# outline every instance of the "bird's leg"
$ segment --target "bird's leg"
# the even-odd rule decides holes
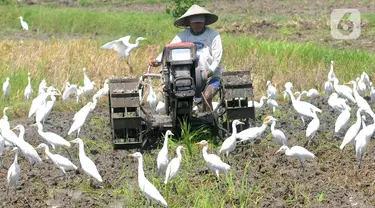
[[[130,64],[129,62],[129,58],[125,60],[127,61],[126,62],[128,65],[131,73],[133,73],[133,69]]]
[[[361,168],[362,162],[362,154],[360,154],[359,161],[359,170]]]
[[[178,193],[177,189],[175,185],[175,183],[173,183],[173,188],[177,195],[178,195]]]
[[[64,147],[63,148],[67,153],[71,161],[72,161],[72,158],[68,150]]]
[[[305,126],[305,122],[303,116],[301,116],[301,119],[303,123],[303,126]]]
[[[301,167],[304,172],[304,165],[302,160],[300,158]]]

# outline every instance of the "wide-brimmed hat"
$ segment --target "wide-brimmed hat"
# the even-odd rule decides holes
[[[205,25],[209,25],[217,21],[218,20],[218,16],[210,12],[203,8],[198,5],[194,4],[179,18],[175,20],[174,24],[176,27],[183,26],[190,26],[189,17],[197,15],[204,15],[205,17]]]

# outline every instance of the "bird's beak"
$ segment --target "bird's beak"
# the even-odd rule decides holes
[[[134,154],[128,154],[128,157],[134,157]]]
[[[38,147],[34,147],[35,150],[38,150]]]
[[[17,130],[16,129],[16,128],[12,128],[11,131]]]
[[[200,142],[196,142],[198,143],[195,143],[195,145],[200,145]]]
[[[33,124],[29,126],[36,126],[36,123]]]
[[[68,142],[72,143],[76,143],[76,141],[74,140],[72,140]]]
[[[274,154],[275,155],[279,153],[280,151],[281,150],[277,150]]]
[[[246,124],[243,122],[239,122],[239,124]]]
[[[186,150],[188,148],[182,147],[183,150]]]

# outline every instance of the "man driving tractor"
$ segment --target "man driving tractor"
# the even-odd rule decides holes
[[[222,43],[220,35],[214,30],[206,26],[212,24],[218,20],[218,16],[197,5],[193,5],[179,18],[173,23],[177,27],[183,27],[187,28],[175,36],[171,43],[188,42],[194,43],[197,49],[197,56],[199,57],[198,66],[202,72],[202,77],[208,81],[203,91],[203,95],[212,109],[212,99],[218,93],[221,76],[223,70],[221,65],[222,53]],[[161,59],[162,55],[161,54],[155,59],[149,60],[149,65],[156,67],[161,66]],[[201,103],[201,98],[195,98],[196,105]]]

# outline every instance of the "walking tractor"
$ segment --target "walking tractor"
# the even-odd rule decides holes
[[[181,128],[182,121],[187,121],[193,129],[200,127],[204,125],[222,139],[230,134],[231,128],[231,123],[235,118],[244,121],[248,126],[255,118],[255,107],[248,107],[248,101],[253,101],[253,88],[250,76],[250,71],[234,71],[222,72],[222,77],[218,94],[214,99],[218,97],[218,105],[206,112],[197,112],[193,110],[194,98],[202,98],[202,102],[207,102],[202,95],[206,80],[203,74],[197,66],[198,61],[195,44],[188,42],[169,44],[164,47],[162,57],[161,72],[158,74],[148,72],[144,74],[139,78],[133,77],[114,78],[109,80],[109,105],[111,132],[115,149],[126,149],[141,148],[147,145],[154,144],[164,131],[170,130],[178,135]],[[164,112],[160,113],[151,108],[149,104],[143,100],[144,93],[152,83],[151,79],[158,80],[161,84],[161,92],[159,98],[164,104]]]

